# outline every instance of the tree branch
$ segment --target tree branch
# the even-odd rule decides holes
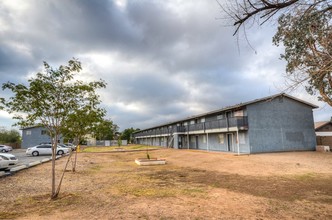
[[[265,15],[261,16],[264,17],[269,14],[273,13],[279,10],[290,6],[294,4],[300,0],[292,0],[281,3],[273,3],[273,4],[264,0],[260,0],[261,4],[260,2],[261,7],[256,7],[249,1],[251,8],[246,7],[242,8],[245,13],[243,13],[243,16],[239,15],[242,12],[239,12],[235,15],[238,19],[234,22],[233,26],[237,26],[235,31],[233,35],[235,35],[238,31],[240,27],[241,26],[249,19],[259,13],[266,11],[268,11]],[[244,5],[240,4],[241,8],[242,7]],[[251,12],[250,9],[254,9]]]

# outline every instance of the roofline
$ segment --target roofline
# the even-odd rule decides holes
[[[285,93],[281,93],[282,95],[289,98],[302,103],[312,107],[313,108],[318,108],[320,107],[311,103],[297,98],[289,95]]]
[[[323,121],[321,123],[323,124],[319,125],[321,126],[315,127],[315,130],[319,129],[324,126],[332,122],[330,121]],[[315,122],[318,123],[320,122]]]
[[[18,130],[24,130],[38,127],[44,127],[41,125],[31,125],[33,126],[22,127]]]
[[[279,93],[277,94],[258,99],[230,106],[204,113],[196,115],[191,116],[183,119],[163,124],[162,124],[137,131],[138,132],[139,132],[156,128],[173,124],[189,120],[194,119],[219,112],[224,111],[231,110],[245,106],[251,105],[260,102],[267,101],[271,101],[276,98],[282,96],[292,99],[298,102],[302,103],[311,107],[312,108],[319,108],[318,106],[302,100],[289,95],[285,93]]]

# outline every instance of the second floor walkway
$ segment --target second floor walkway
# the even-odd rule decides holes
[[[194,124],[182,125],[170,125],[167,127],[154,128],[152,129],[140,131],[132,135],[135,137],[149,136],[160,135],[171,135],[174,133],[184,133],[203,132],[216,131],[220,130],[224,130],[226,131],[230,129],[247,130],[248,128],[248,120],[246,116],[243,116],[239,117],[234,117],[223,119],[203,122]]]

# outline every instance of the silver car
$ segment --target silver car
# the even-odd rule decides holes
[[[7,152],[12,151],[12,147],[10,146],[4,145],[0,145],[0,152],[4,152],[3,153]]]
[[[48,144],[41,144],[43,145],[38,145],[27,149],[26,152],[27,155],[37,156],[40,155],[51,155],[52,153],[52,145]],[[56,154],[59,155],[66,154],[70,151],[68,150],[70,149],[62,147],[58,145],[57,148]]]
[[[0,153],[0,167],[1,171],[3,169],[8,169],[10,166],[15,165],[18,163],[18,159],[15,157],[16,156],[11,154],[5,153]]]

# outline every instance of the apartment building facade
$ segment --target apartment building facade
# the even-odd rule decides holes
[[[313,109],[318,107],[317,106],[284,93],[274,95],[239,104],[172,122],[142,130],[133,134],[135,142],[139,144],[168,147],[179,149],[198,149],[203,150],[229,152],[241,154],[288,151],[294,151],[315,150],[316,144],[313,115]]]

